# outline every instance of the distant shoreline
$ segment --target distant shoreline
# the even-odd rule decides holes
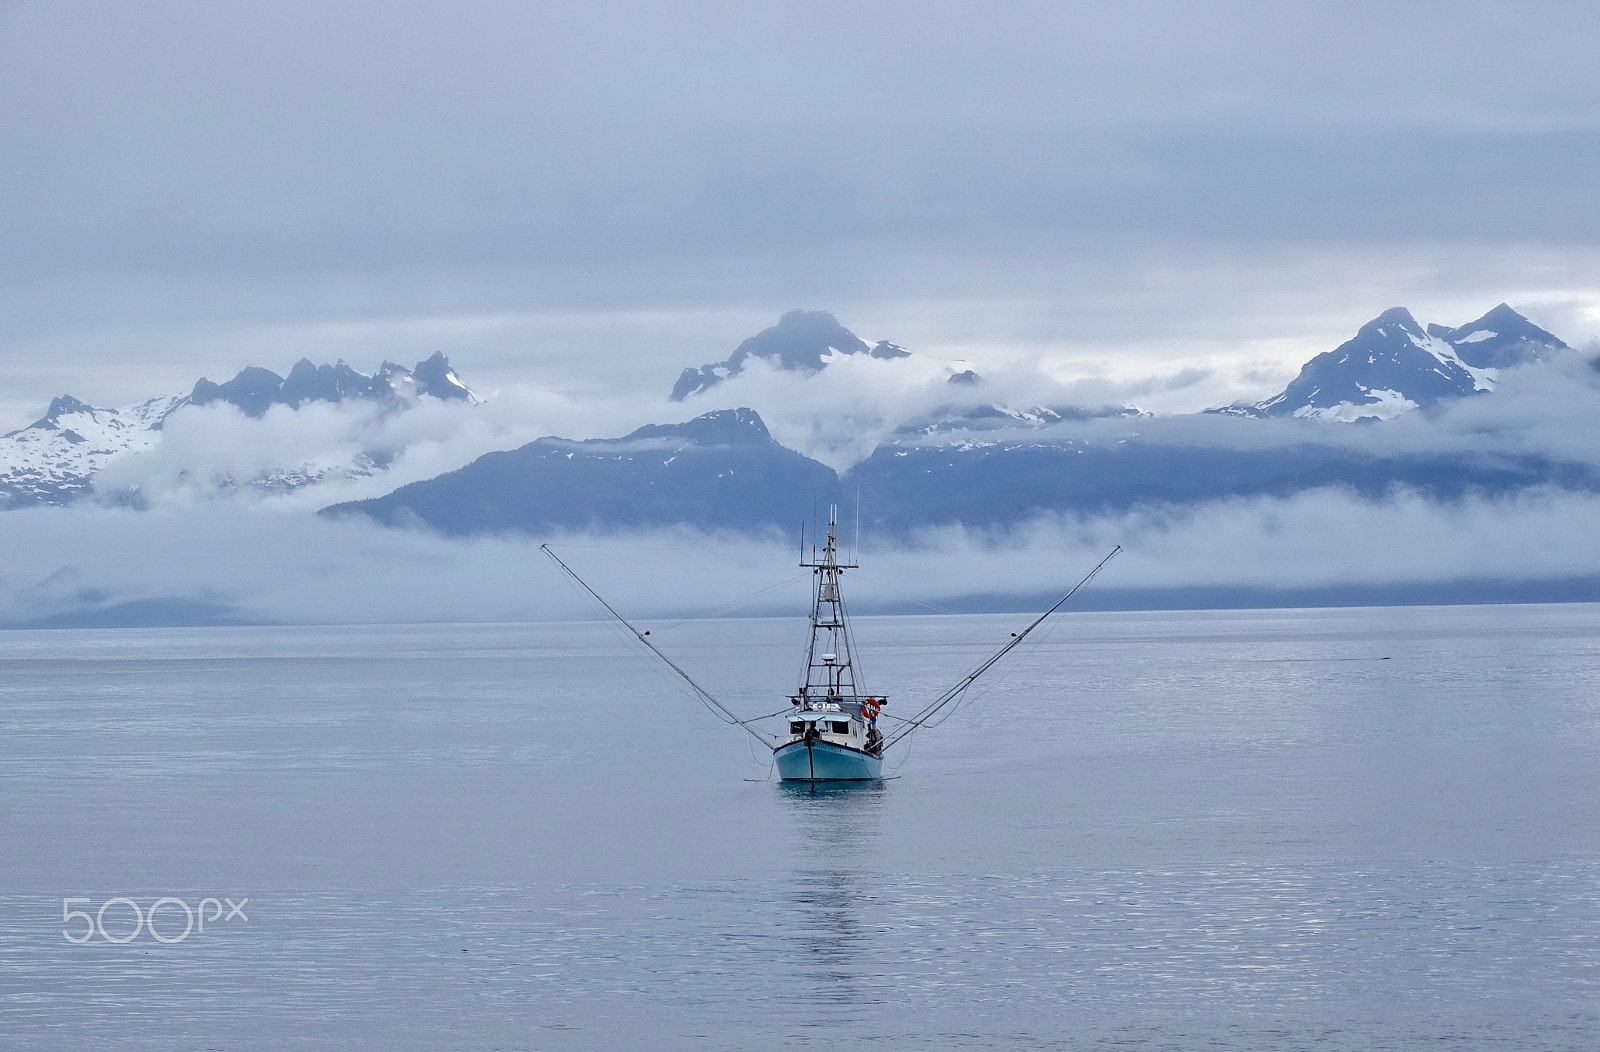
[[[1197,586],[1151,589],[1107,588],[1086,592],[1061,613],[1259,610],[1270,609],[1524,605],[1600,603],[1599,576],[1511,582],[1476,580],[1421,584],[1324,586],[1281,589],[1241,586]],[[552,618],[505,622],[475,622],[466,620],[414,621],[288,622],[257,618],[215,603],[176,598],[133,601],[89,610],[64,612],[27,621],[0,623],[0,631],[67,629],[107,629],[301,627],[342,624],[365,625],[512,623],[563,623],[571,618]],[[1044,592],[1026,595],[983,594],[940,598],[926,606],[903,599],[859,599],[851,605],[857,616],[921,616],[1028,613],[1046,608],[1059,595]],[[795,616],[793,609],[753,607],[726,620]],[[668,610],[641,616],[640,621],[681,618],[693,612]]]

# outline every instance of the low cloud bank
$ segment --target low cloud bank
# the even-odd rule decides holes
[[[994,432],[985,437],[1030,442],[1073,441],[1108,445],[1136,439],[1153,445],[1257,451],[1304,445],[1326,446],[1373,457],[1468,454],[1539,457],[1600,466],[1600,430],[1593,425],[1600,416],[1600,373],[1591,363],[1595,351],[1558,353],[1552,360],[1502,370],[1494,393],[1451,400],[1427,410],[1415,410],[1381,423],[1353,424],[1280,418],[1253,419],[1217,414],[1191,414],[1068,421],[1044,431]],[[947,441],[936,436],[930,442]]]
[[[461,540],[308,514],[334,501],[375,496],[548,433],[578,438],[617,436],[651,421],[678,420],[724,405],[753,404],[781,442],[843,468],[905,421],[944,402],[1093,405],[1115,400],[1116,391],[1059,385],[1041,393],[1034,377],[1008,372],[975,389],[945,384],[946,367],[929,359],[881,361],[855,355],[807,378],[757,364],[704,399],[595,399],[533,387],[502,391],[486,406],[427,404],[386,416],[372,406],[313,404],[252,420],[223,405],[174,415],[159,449],[112,464],[97,483],[102,493],[135,489],[147,498],[147,512],[109,507],[43,508],[0,515],[0,624],[40,623],[141,604],[214,612],[215,618],[288,623],[530,620],[591,615],[537,550],[547,538],[623,608],[643,616],[701,612],[795,575],[793,537],[705,536],[686,529],[594,537],[487,537]],[[1374,500],[1336,489],[1090,516],[1050,515],[994,532],[954,526],[921,531],[902,546],[879,551],[869,536],[855,594],[862,606],[957,602],[983,596],[1033,596],[1071,583],[1115,543],[1127,549],[1096,588],[1159,592],[1186,589],[1255,589],[1267,593],[1366,586],[1405,590],[1443,583],[1556,581],[1600,578],[1600,549],[1592,542],[1600,495],[1536,488],[1441,502],[1400,488]],[[1014,438],[1265,450],[1314,441],[1373,456],[1458,454],[1535,457],[1600,467],[1600,374],[1577,352],[1503,373],[1499,390],[1369,427],[1196,415],[1079,421]],[[296,465],[349,465],[363,456],[381,457],[388,470],[276,494],[237,485],[216,500],[215,481]],[[730,612],[802,610],[804,581]]]
[[[597,404],[533,385],[500,392],[484,406],[425,399],[399,412],[368,402],[309,402],[296,409],[280,405],[253,419],[226,403],[180,409],[164,422],[161,441],[153,449],[114,460],[94,478],[95,491],[104,501],[121,502],[135,494],[144,507],[212,504],[266,505],[275,510],[314,510],[337,502],[383,495],[403,485],[454,470],[491,451],[514,448],[547,434],[612,434],[614,428],[630,430],[649,420],[660,405]]]
[[[1071,584],[1115,543],[1127,549],[1095,586],[1117,590],[1210,587],[1273,589],[1365,585],[1404,588],[1442,582],[1551,580],[1600,576],[1600,551],[1593,543],[1593,524],[1600,519],[1600,496],[1548,490],[1440,504],[1403,491],[1373,502],[1336,490],[1317,490],[1286,498],[1231,500],[1185,509],[1149,509],[1100,518],[1042,518],[1003,533],[982,533],[956,528],[926,531],[909,547],[878,551],[865,537],[862,572],[851,590],[858,604],[946,603],[978,595],[1030,596]],[[592,612],[537,549],[542,538],[502,537],[450,540],[422,532],[389,530],[361,521],[327,521],[302,515],[214,506],[154,511],[37,509],[0,516],[0,541],[9,555],[0,578],[0,621],[17,626],[129,605],[182,599],[245,621],[305,623],[541,620],[590,617]],[[807,584],[795,565],[794,539],[711,536],[671,530],[615,536],[547,538],[598,588],[630,615],[675,617],[724,607],[731,600],[778,584],[752,604],[723,613],[803,611]]]
[[[619,437],[646,423],[677,422],[712,410],[748,406],[760,413],[776,441],[843,472],[865,459],[886,440],[912,441],[897,428],[993,403],[1019,410],[1041,406],[1094,411],[1121,405],[1146,407],[1164,391],[1208,386],[1208,370],[1189,369],[1156,379],[1054,378],[1036,363],[1015,363],[989,372],[976,384],[950,384],[947,379],[966,365],[921,355],[894,360],[839,354],[816,374],[789,372],[754,358],[740,374],[681,404],[660,395],[620,397],[531,385],[494,390],[485,406],[424,400],[400,413],[359,401],[275,407],[256,420],[225,404],[183,408],[168,418],[156,448],[113,461],[94,478],[101,499],[120,502],[132,495],[145,507],[264,503],[278,508],[308,511],[346,501],[382,496],[401,486],[454,470],[491,451],[512,449],[545,435],[579,439]],[[985,441],[1090,443],[1106,446],[1132,441],[1158,446],[1261,450],[1316,444],[1370,457],[1456,455],[1526,457],[1600,466],[1600,374],[1590,365],[1593,349],[1503,371],[1497,391],[1408,413],[1377,426],[1195,414],[1069,420],[1053,427],[984,432]],[[932,443],[969,440],[956,432],[926,437]]]
[[[546,435],[577,439],[619,437],[647,423],[676,422],[717,409],[747,406],[757,409],[778,442],[842,471],[863,459],[902,425],[946,407],[969,407],[997,403],[1025,409],[1040,405],[1098,408],[1125,403],[1156,381],[1120,385],[1099,381],[1062,383],[1028,367],[1003,371],[972,387],[947,383],[955,367],[923,355],[891,361],[839,355],[816,375],[783,371],[760,359],[708,394],[675,404],[665,396],[606,397],[528,384],[494,391],[484,406],[423,400],[399,413],[369,402],[308,402],[297,409],[277,405],[255,419],[224,403],[184,407],[167,419],[157,447],[113,461],[95,477],[95,490],[104,500],[123,501],[133,494],[143,506],[265,502],[281,509],[312,510],[335,503],[380,496],[406,484],[454,470],[491,451],[515,448]]]

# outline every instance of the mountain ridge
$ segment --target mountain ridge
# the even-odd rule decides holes
[[[753,409],[717,410],[680,423],[646,425],[620,438],[575,440],[548,436],[514,449],[487,454],[452,472],[404,486],[381,498],[331,505],[318,513],[329,518],[363,516],[390,526],[423,526],[453,537],[483,533],[630,528],[683,525],[709,530],[764,531],[791,527],[809,516],[819,501],[838,501],[838,478],[831,468],[776,443]]]
[[[94,407],[68,394],[55,397],[39,420],[0,437],[0,511],[40,505],[65,505],[91,494],[95,476],[114,461],[158,447],[166,421],[183,409],[225,403],[258,420],[275,405],[295,409],[312,402],[370,401],[396,411],[424,397],[475,404],[478,398],[463,384],[441,351],[410,369],[386,361],[372,377],[356,371],[341,360],[335,366],[317,366],[302,358],[285,378],[262,367],[248,366],[221,385],[202,377],[187,395],[162,396],[120,408]],[[306,470],[306,465],[285,465],[282,470],[252,481],[269,489],[293,488],[320,480],[326,470]],[[383,466],[375,457],[350,465],[352,474],[371,474]]]
[[[1539,360],[1568,346],[1502,302],[1478,319],[1453,328],[1433,324],[1421,325],[1406,307],[1390,308],[1361,327],[1356,335],[1333,350],[1314,356],[1279,394],[1259,402],[1220,407],[1207,412],[1249,417],[1289,417],[1345,423],[1389,419],[1413,409],[1435,405],[1444,400],[1493,391],[1501,369]]]
[[[885,360],[909,357],[911,352],[886,340],[870,345],[845,327],[830,313],[822,311],[792,310],[782,315],[777,324],[745,339],[725,361],[683,369],[669,396],[674,403],[706,391],[741,372],[751,358],[764,360],[781,370],[815,374],[822,370],[831,354],[862,355]]]
[[[1600,468],[1525,455],[1484,458],[1474,452],[1369,452],[1349,444],[1305,442],[1261,449],[1165,441],[1132,433],[1102,440],[1006,432],[927,444],[921,440],[885,442],[866,460],[841,473],[773,441],[753,409],[720,410],[674,425],[648,425],[620,438],[575,440],[546,437],[512,451],[493,452],[454,472],[407,485],[383,497],[335,505],[320,512],[329,517],[365,516],[387,526],[422,526],[450,536],[692,526],[702,529],[767,532],[792,528],[819,507],[862,493],[865,524],[880,536],[905,537],[924,527],[1009,528],[1041,514],[1107,514],[1151,506],[1190,505],[1231,498],[1286,495],[1333,486],[1378,499],[1397,485],[1440,499],[1458,499],[1471,492],[1501,493],[1543,485],[1600,492]]]

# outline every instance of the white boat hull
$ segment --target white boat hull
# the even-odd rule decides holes
[[[787,781],[853,781],[881,779],[882,758],[862,751],[822,740],[788,742],[773,751],[780,778]]]

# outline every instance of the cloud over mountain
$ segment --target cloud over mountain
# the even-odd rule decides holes
[[[1450,584],[1461,597],[1570,593],[1600,571],[1574,537],[1600,494],[1600,370],[1547,335],[1519,336],[1518,314],[1502,307],[1465,327],[1420,329],[1406,312],[1386,312],[1356,337],[1391,342],[1402,360],[1437,343],[1478,355],[1461,367],[1492,376],[1492,391],[1451,389],[1422,410],[1355,427],[1330,414],[1142,414],[1038,377],[1025,369],[992,371],[973,383],[950,384],[954,366],[922,355],[819,352],[812,358],[747,354],[738,370],[679,405],[660,398],[629,403],[519,388],[477,407],[462,398],[372,396],[374,376],[309,365],[280,378],[247,370],[199,404],[184,396],[113,414],[61,398],[27,439],[97,449],[138,419],[149,448],[114,458],[94,474],[97,494],[141,494],[142,513],[91,506],[0,514],[0,540],[13,542],[15,572],[0,579],[0,603],[11,623],[175,616],[254,620],[358,617],[458,617],[470,609],[519,617],[547,607],[491,581],[494,560],[522,561],[541,539],[737,550],[739,573],[758,572],[814,509],[838,501],[852,520],[858,493],[869,543],[929,552],[882,551],[882,566],[929,599],[1030,592],[1043,573],[1064,575],[1097,547],[1124,543],[1123,585],[1183,602],[1182,589],[1262,590],[1321,589],[1296,601],[1365,588],[1369,599]],[[643,609],[674,610],[746,589],[729,577],[687,582],[683,566],[665,570],[641,588],[636,556],[596,555],[597,572],[633,589]],[[376,578],[386,557],[426,568],[403,599]],[[1347,344],[1333,357],[1349,377],[1394,366],[1394,358],[1355,355]],[[283,564],[269,575],[229,564],[230,551],[278,552]],[[333,502],[355,502],[313,524],[304,514]],[[303,472],[276,490],[266,483],[291,463]],[[715,407],[752,394],[769,410]],[[186,566],[182,557],[197,544],[218,547]],[[1438,356],[1427,382],[1449,377]],[[1348,543],[1381,535],[1382,546]]]
[[[476,406],[480,401],[461,381],[441,352],[408,369],[387,361],[370,377],[343,363],[318,366],[303,358],[283,377],[261,367],[247,367],[223,384],[200,378],[189,394],[159,397],[121,409],[95,408],[67,395],[54,400],[42,419],[0,438],[0,509],[71,502],[88,497],[143,505],[181,490],[191,499],[238,493],[277,494],[322,482],[366,478],[384,472],[404,449],[394,440],[407,429],[389,427],[396,418],[422,406]]]

